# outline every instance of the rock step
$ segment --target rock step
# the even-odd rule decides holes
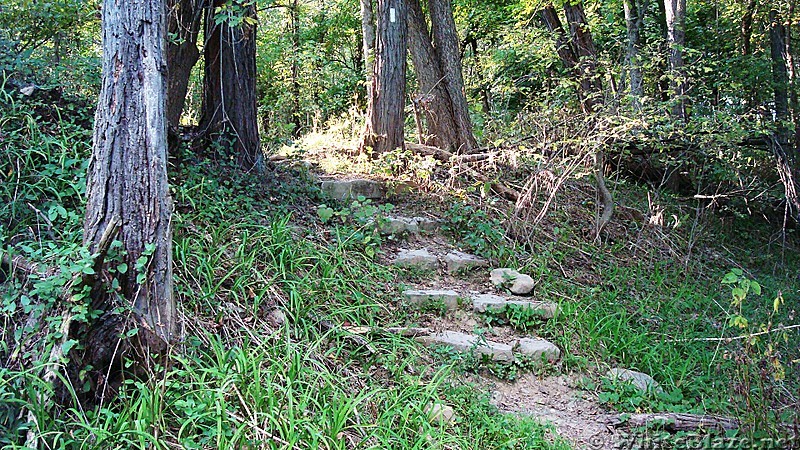
[[[459,353],[484,356],[488,357],[493,361],[511,363],[521,360],[526,360],[538,363],[546,361],[552,363],[557,361],[561,355],[560,349],[555,345],[543,339],[524,338],[512,344],[506,344],[485,340],[480,336],[451,331],[443,331],[432,335],[416,337],[416,340],[426,346],[446,346],[452,348]]]
[[[538,313],[543,319],[551,319],[559,312],[559,308],[557,304],[549,302],[510,299],[498,295],[488,294],[481,294],[476,296],[472,297],[473,311],[480,313],[492,312],[497,313],[504,313],[508,306],[515,306],[523,308],[529,308]]]
[[[417,234],[421,232],[432,233],[436,231],[439,225],[439,221],[437,220],[421,217],[408,217],[399,216],[395,217],[387,217],[380,219],[378,229],[381,234],[388,235],[398,235],[406,233],[413,234]]]
[[[398,253],[393,262],[394,265],[404,267],[411,267],[419,269],[432,271],[437,270],[440,264],[440,259],[443,262],[448,273],[453,274],[469,270],[480,267],[488,267],[488,261],[477,256],[457,251],[451,251],[441,258],[430,252],[425,248],[414,250],[402,250]]]
[[[460,297],[456,291],[450,290],[405,290],[403,294],[404,303],[418,307],[422,307],[432,305],[443,304],[449,312],[458,308],[458,300]]]
[[[354,179],[352,180],[325,180],[320,182],[320,187],[324,194],[336,200],[342,201],[356,199],[361,196],[367,199],[376,200],[384,198],[386,194],[386,189],[383,183],[374,180],[366,179]]]

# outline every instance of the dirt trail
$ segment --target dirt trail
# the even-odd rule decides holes
[[[571,442],[575,449],[586,450],[614,449],[616,440],[615,432],[608,424],[610,416],[591,398],[592,394],[576,387],[579,375],[559,375],[541,379],[531,373],[522,375],[516,382],[505,382],[494,379],[482,378],[481,382],[492,394],[491,402],[503,412],[530,415],[555,426],[558,434]]]

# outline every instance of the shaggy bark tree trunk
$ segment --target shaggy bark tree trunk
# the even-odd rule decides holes
[[[104,286],[94,286],[93,301],[105,313],[94,323],[90,324],[85,344],[86,352],[83,362],[105,377],[111,365],[119,365],[123,355],[147,360],[151,354],[163,352],[176,335],[176,311],[172,288],[171,216],[172,208],[167,179],[166,59],[166,8],[163,0],[104,0],[102,10],[103,50],[102,85],[96,115],[92,152],[87,177],[87,206],[84,227],[84,244],[93,252],[98,251],[105,231],[121,221],[118,238],[125,253],[121,258],[128,268],[123,274],[116,265],[119,289],[114,291]],[[138,328],[134,346],[125,341],[117,348],[121,335],[131,328]],[[131,316],[114,312],[119,306],[131,308]],[[141,350],[137,355],[130,355],[130,349]],[[143,256],[147,262],[143,265],[136,262]],[[106,267],[96,267],[98,273]]]
[[[460,145],[459,140],[458,129],[453,112],[452,103],[444,81],[444,77],[433,47],[424,13],[418,0],[407,0],[408,14],[409,52],[411,56],[414,70],[419,86],[419,94],[413,99],[416,109],[424,111],[427,127],[427,135],[421,136],[423,144],[437,147],[447,150],[457,149]]]
[[[685,70],[684,69],[683,48],[685,44],[685,34],[686,0],[664,0],[665,14],[667,29],[667,40],[669,48],[670,90],[672,103],[671,112],[673,117],[684,121],[688,119],[686,91],[687,87]]]
[[[184,106],[191,72],[198,60],[200,55],[197,45],[205,0],[168,0],[167,34],[171,37],[168,42],[166,52],[166,57],[168,73],[167,90],[167,114],[169,127],[177,128],[180,124],[180,119]]]
[[[465,152],[478,146],[472,130],[472,124],[465,92],[462,70],[461,55],[459,47],[459,40],[450,0],[429,0],[428,5],[430,11],[434,48],[436,55],[441,67],[445,85],[450,97],[455,121],[458,128],[458,149]]]
[[[205,136],[210,139],[230,139],[232,143],[233,156],[239,166],[244,170],[258,169],[263,163],[257,124],[256,85],[256,13],[255,4],[244,4],[246,18],[237,26],[230,26],[227,19],[217,23],[215,9],[225,4],[225,0],[215,0],[205,10],[206,30],[206,44],[204,50],[205,70],[204,74],[203,111],[200,128]]]
[[[407,29],[406,8],[403,0],[377,0],[377,27],[373,75],[369,93],[366,125],[359,148],[362,153],[370,149],[376,155],[399,148],[404,148],[404,118],[406,71]]]
[[[641,45],[641,32],[644,26],[644,18],[647,6],[646,0],[623,0],[627,32],[626,61],[630,86],[629,91],[632,106],[635,110],[639,110],[641,106],[641,98],[644,94],[642,73],[640,57]]]

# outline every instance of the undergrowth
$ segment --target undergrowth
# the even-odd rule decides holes
[[[4,272],[1,287],[3,324],[0,372],[0,449],[37,445],[59,449],[202,448],[362,448],[565,449],[569,447],[548,428],[531,419],[500,414],[476,388],[458,382],[453,366],[436,364],[411,339],[376,334],[367,348],[354,339],[345,326],[381,327],[392,324],[390,273],[364,250],[363,229],[346,223],[322,227],[310,206],[318,203],[318,192],[297,173],[275,171],[267,181],[237,173],[221,161],[210,162],[188,152],[173,161],[175,291],[180,303],[182,338],[165,367],[153,367],[146,378],[127,378],[114,396],[92,407],[79,402],[83,388],[59,372],[65,360],[49,361],[43,357],[62,339],[54,315],[62,309],[32,292],[31,285]],[[41,126],[29,104],[15,103],[3,105],[4,157],[0,163],[2,254],[21,254],[40,267],[55,291],[64,287],[79,259],[85,166],[91,131],[85,128],[74,130],[63,119]],[[456,416],[449,424],[431,420],[429,406],[435,402],[453,406]],[[56,405],[46,374],[55,371],[68,396]]]

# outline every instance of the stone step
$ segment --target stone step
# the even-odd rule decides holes
[[[426,270],[438,270],[440,264],[440,257],[432,253],[426,248],[411,250],[404,249],[399,251],[392,263],[397,266],[416,268]],[[453,274],[466,271],[478,267],[488,267],[488,261],[473,255],[457,251],[453,251],[441,258],[445,266],[448,273]],[[399,221],[394,225],[392,225],[393,229],[399,230],[406,226]]]
[[[561,355],[560,349],[554,344],[544,339],[528,338],[522,338],[518,343],[514,350],[516,354],[520,357],[536,363],[544,362],[553,363],[559,360]]]
[[[439,303],[443,304],[449,312],[458,308],[458,300],[460,297],[458,293],[452,290],[407,290],[403,292],[403,299],[406,304],[418,307],[423,307],[429,305],[435,305]]]
[[[378,229],[381,234],[388,235],[400,235],[405,233],[412,234],[417,234],[421,232],[428,233],[432,233],[436,231],[439,225],[439,221],[432,219],[421,217],[409,217],[398,216],[394,217],[385,217],[378,221],[379,224]]]
[[[506,344],[483,340],[481,337],[453,331],[444,331],[432,335],[417,337],[416,340],[426,346],[438,345],[451,347],[456,351],[460,353],[479,355],[485,355],[494,361],[512,363],[515,359],[512,346]]]
[[[401,250],[395,258],[393,262],[394,266],[422,269],[422,270],[435,271],[439,269],[439,260],[437,256],[429,252],[426,248],[415,250]]]
[[[522,360],[537,363],[553,363],[559,360],[561,356],[561,351],[556,345],[544,339],[528,338],[521,339],[512,345],[485,340],[478,336],[452,331],[443,331],[438,333],[426,336],[420,336],[414,339],[426,346],[448,346],[460,353],[475,355],[486,355],[493,361],[509,363]]]
[[[382,183],[374,180],[366,179],[354,179],[352,180],[327,180],[321,181],[320,187],[324,194],[334,199],[342,201],[356,199],[361,196],[367,199],[376,200],[384,198],[386,193],[386,188]]]
[[[549,302],[515,299],[510,299],[502,296],[491,294],[481,294],[472,297],[473,311],[480,313],[485,313],[489,311],[496,313],[504,313],[509,305],[517,306],[523,308],[529,308],[539,313],[542,318],[547,319],[551,319],[559,312],[559,308],[557,304]]]
[[[481,267],[488,267],[489,265],[488,261],[482,258],[469,254],[458,251],[453,251],[444,256],[443,260],[445,264],[447,272],[451,274],[462,272]]]

